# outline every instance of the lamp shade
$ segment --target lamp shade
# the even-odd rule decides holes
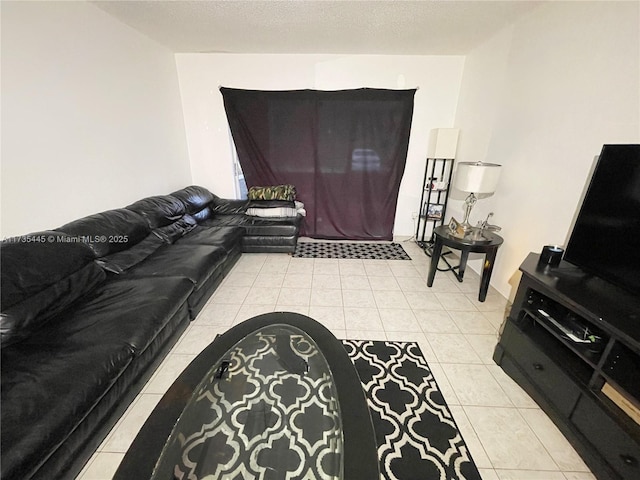
[[[479,193],[493,193],[497,185],[500,173],[501,165],[481,162],[476,163],[468,162],[459,162],[457,168],[457,170],[454,181],[454,187],[464,192]]]
[[[427,157],[436,159],[455,159],[457,147],[459,133],[459,129],[455,128],[440,128],[438,129],[432,129],[430,134]]]

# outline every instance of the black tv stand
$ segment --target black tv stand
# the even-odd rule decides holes
[[[511,312],[503,326],[493,360],[522,387],[526,390],[561,430],[599,480],[636,480],[640,478],[640,299],[564,261],[556,268],[538,265],[539,255],[531,253],[520,267],[522,275]]]

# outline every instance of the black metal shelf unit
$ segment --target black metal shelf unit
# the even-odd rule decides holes
[[[430,247],[433,243],[433,230],[438,226],[443,224],[445,216],[451,181],[454,159],[427,158],[425,169],[418,213],[415,238],[417,243],[424,249]]]

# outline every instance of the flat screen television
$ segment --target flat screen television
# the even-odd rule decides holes
[[[564,259],[585,271],[640,296],[640,145],[604,145],[598,159],[567,245],[565,251]]]

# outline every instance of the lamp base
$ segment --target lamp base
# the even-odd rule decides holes
[[[466,235],[471,232],[474,227],[469,223],[469,218],[471,211],[473,207],[477,202],[477,198],[474,193],[470,193],[466,198],[464,203],[465,205],[465,211],[463,221],[460,225]]]
[[[465,220],[460,225],[460,227],[464,233],[465,236],[472,233],[476,227],[472,226],[469,222]]]

